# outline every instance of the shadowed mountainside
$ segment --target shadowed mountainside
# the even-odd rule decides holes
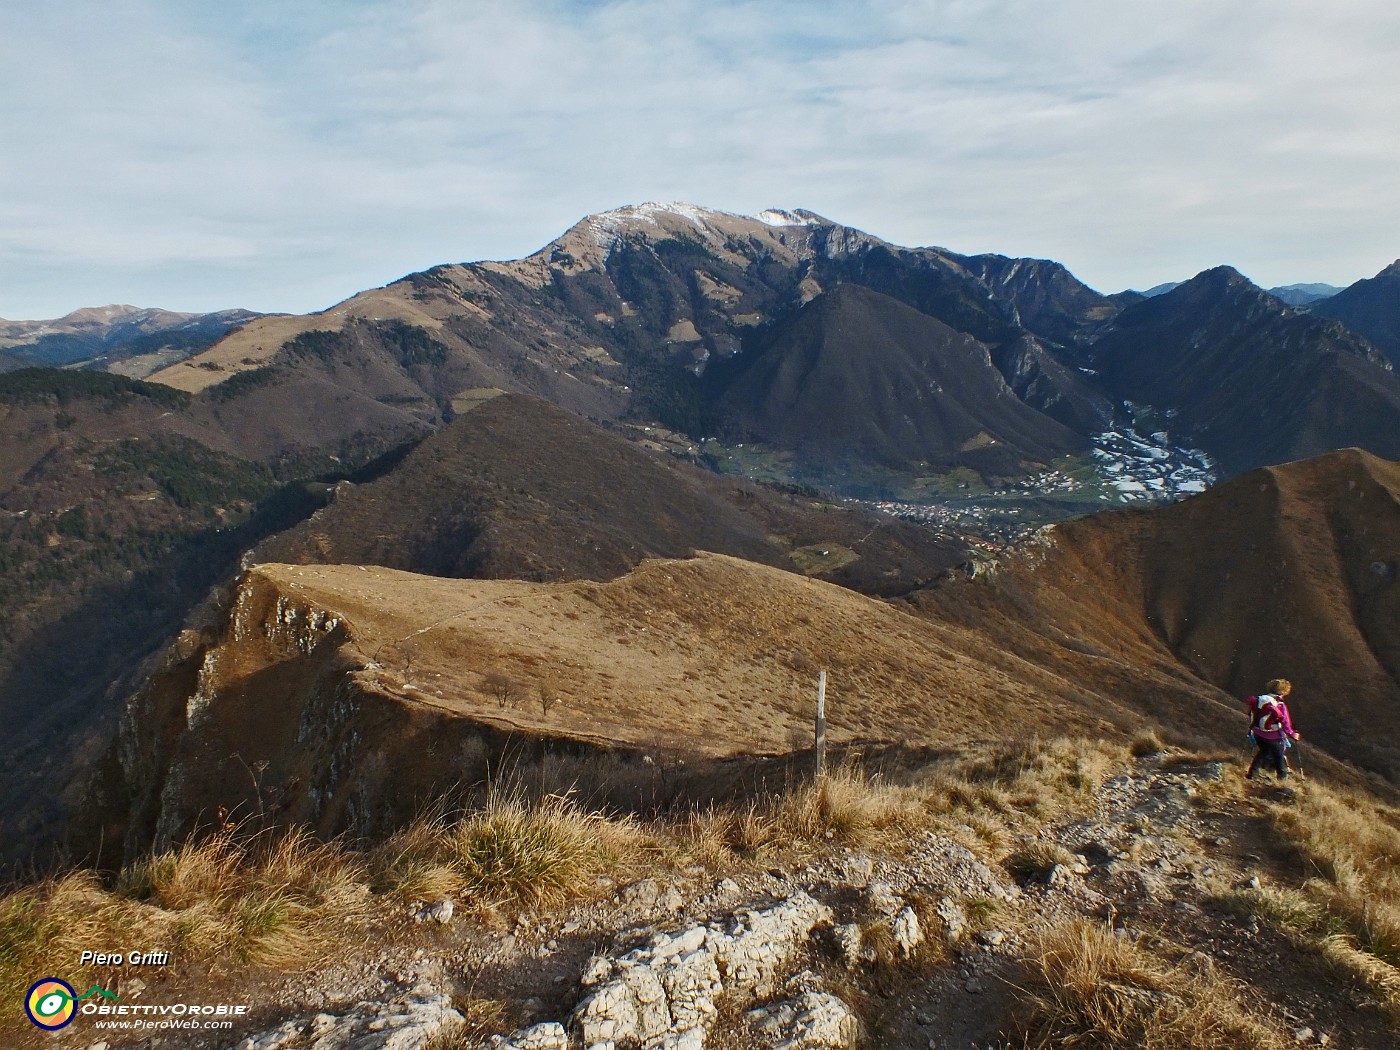
[[[1318,316],[1336,319],[1368,339],[1387,356],[1393,366],[1400,368],[1400,260],[1396,260],[1372,278],[1359,281],[1325,300],[1309,306],[1310,312]]]
[[[1032,462],[1084,449],[1084,439],[1019,400],[994,366],[986,346],[933,318],[884,295],[856,285],[841,285],[807,304],[790,323],[775,327],[767,344],[745,354],[714,378],[723,387],[718,414],[728,435],[797,451],[801,459],[823,463],[853,461],[900,467],[913,462],[935,473],[968,464],[990,474],[1019,474]]]
[[[927,582],[967,558],[966,548],[917,525],[717,476],[671,458],[656,455],[537,398],[503,393],[480,404],[419,445],[394,470],[368,485],[338,487],[334,502],[305,523],[259,547],[257,560],[373,564],[437,576],[536,580],[609,579],[623,575],[646,557],[686,557],[698,548],[801,571],[872,594],[895,595]]]
[[[1373,346],[1340,325],[1291,310],[1226,266],[1207,271],[1167,293],[1126,308],[1092,347],[1090,359],[1115,398],[1147,404],[1170,416],[1170,427],[1213,455],[1230,475],[1257,465],[1284,462],[1346,447],[1362,447],[1387,458],[1400,458],[1400,380]]]

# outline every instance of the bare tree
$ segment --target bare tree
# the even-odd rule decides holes
[[[510,706],[518,700],[522,691],[520,686],[513,678],[501,671],[495,670],[484,675],[482,683],[487,692],[494,696],[499,707],[503,709]]]
[[[553,708],[559,704],[560,697],[553,687],[547,683],[540,683],[537,690],[538,698],[543,715],[547,717]]]

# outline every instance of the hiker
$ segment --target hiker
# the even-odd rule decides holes
[[[1275,679],[1267,683],[1265,692],[1246,701],[1247,709],[1251,719],[1250,735],[1258,750],[1248,770],[1247,779],[1255,779],[1261,763],[1273,766],[1280,781],[1288,776],[1288,766],[1285,755],[1289,740],[1299,740],[1299,735],[1293,728],[1284,698],[1291,692],[1291,683],[1284,679]]]

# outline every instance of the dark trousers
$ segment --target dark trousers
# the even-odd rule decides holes
[[[1285,779],[1288,775],[1288,768],[1285,757],[1285,742],[1282,738],[1277,740],[1267,740],[1256,737],[1258,751],[1249,768],[1247,776],[1254,777],[1261,763],[1272,766],[1276,771],[1279,779]]]

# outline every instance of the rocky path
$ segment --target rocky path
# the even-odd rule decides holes
[[[1004,1030],[1027,979],[1026,963],[1044,930],[1079,916],[1107,922],[1183,964],[1208,968],[1251,985],[1254,1004],[1297,1044],[1376,1049],[1394,1046],[1394,1035],[1361,996],[1342,1006],[1310,988],[1337,990],[1317,960],[1298,956],[1279,932],[1211,907],[1211,894],[1249,885],[1264,862],[1274,872],[1294,862],[1265,831],[1268,804],[1289,804],[1289,791],[1267,786],[1242,798],[1224,789],[1221,763],[1181,764],[1150,757],[1106,781],[1076,818],[1048,822],[1019,839],[1007,863],[992,865],[979,857],[973,827],[917,832],[898,854],[843,848],[799,865],[716,875],[699,866],[623,886],[601,885],[599,898],[555,914],[522,913],[511,925],[481,926],[440,905],[415,908],[429,945],[395,947],[299,977],[282,988],[283,1020],[213,1050],[673,1050],[839,1050],[859,1046],[912,1050],[988,1050],[1004,1045]],[[495,1021],[472,1014],[475,1002],[511,1002]],[[1017,856],[1056,859],[1056,863],[1016,863]]]

